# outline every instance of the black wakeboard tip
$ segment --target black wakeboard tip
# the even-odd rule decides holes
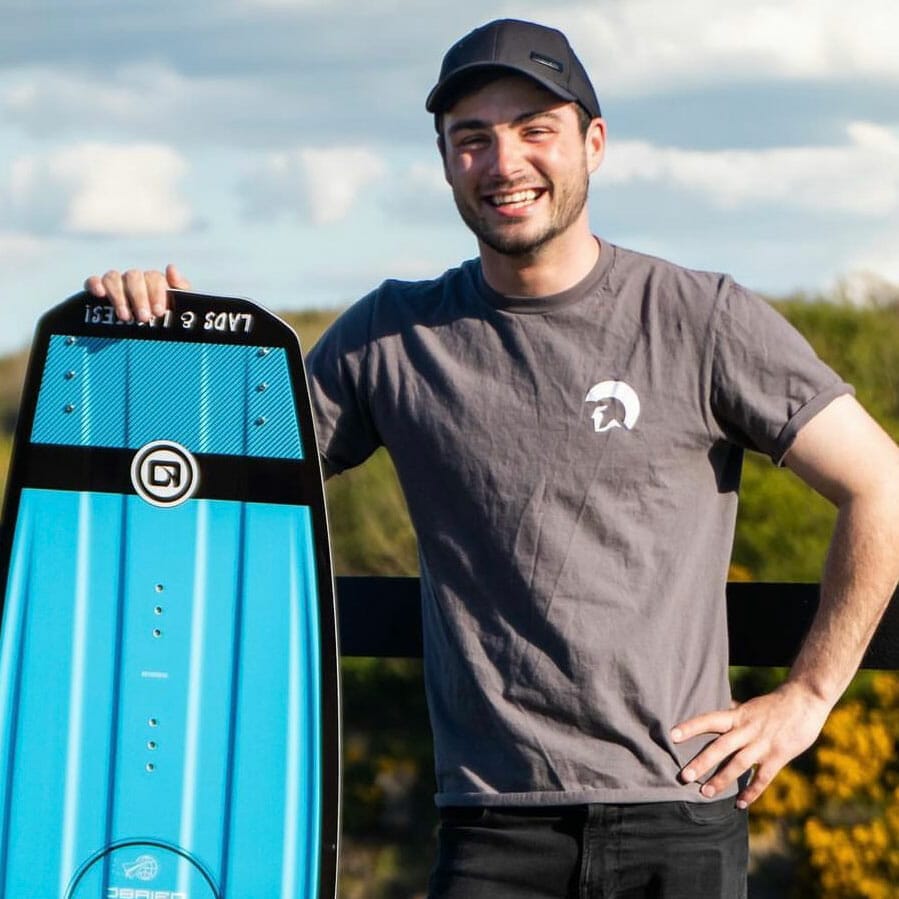
[[[76,338],[83,337],[194,342],[236,344],[289,348],[299,347],[298,339],[292,329],[280,317],[250,298],[215,295],[183,290],[169,289],[169,308],[163,316],[154,316],[146,323],[119,319],[112,304],[105,298],[98,298],[86,290],[74,294],[44,314],[38,322],[37,334],[60,334]]]

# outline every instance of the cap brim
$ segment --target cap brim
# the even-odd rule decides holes
[[[561,99],[570,102],[579,102],[577,97],[550,80],[542,78],[531,71],[520,67],[490,62],[491,63],[475,63],[458,68],[433,88],[426,99],[426,111],[436,114],[446,112],[448,100],[454,102],[458,98],[459,86],[466,78],[479,71],[494,70],[506,72],[528,78]]]

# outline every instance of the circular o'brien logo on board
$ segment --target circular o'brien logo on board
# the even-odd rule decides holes
[[[142,881],[150,881],[156,878],[159,872],[159,866],[157,860],[151,855],[145,854],[140,856],[131,862],[126,862],[121,865],[126,878],[131,879],[137,878]]]
[[[131,469],[131,480],[136,491],[146,502],[159,507],[171,507],[181,504],[193,496],[199,485],[199,471],[195,458],[186,448],[176,442],[160,440],[148,443],[139,449],[132,460]]]

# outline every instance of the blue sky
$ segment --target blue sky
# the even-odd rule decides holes
[[[609,240],[695,267],[727,271],[752,288],[771,293],[827,290],[841,278],[857,285],[860,271],[899,283],[899,5],[891,0],[607,0],[536,2],[371,0],[3,0],[0,36],[0,352],[26,344],[39,312],[79,289],[85,275],[110,268],[180,266],[199,291],[252,297],[273,309],[343,306],[388,277],[429,277],[476,253],[474,240],[459,222],[441,175],[431,120],[422,107],[446,48],[460,35],[492,18],[514,15],[565,29],[593,78],[610,131],[607,158],[590,185],[593,230]]]

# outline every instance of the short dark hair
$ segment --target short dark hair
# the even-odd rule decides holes
[[[586,137],[589,127],[593,120],[591,113],[583,106],[579,103],[575,103],[575,109],[578,119],[579,128],[582,137]]]

